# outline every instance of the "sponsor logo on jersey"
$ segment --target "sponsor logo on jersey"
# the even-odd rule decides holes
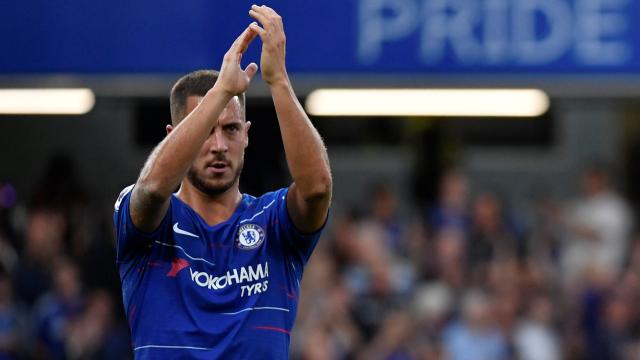
[[[197,235],[182,229],[178,227],[179,222],[176,222],[173,226],[173,231],[178,234],[184,235],[192,237],[199,238],[199,236]]]
[[[238,231],[236,242],[237,248],[244,250],[251,250],[256,248],[261,245],[265,238],[265,233],[263,229],[258,225],[254,224],[245,224],[240,227]]]
[[[261,280],[259,290],[257,284],[252,284],[248,286],[242,286],[242,296],[244,296],[246,287],[247,295],[267,290],[268,281],[266,280],[269,276],[268,261],[263,264],[258,264],[254,266],[243,266],[239,268],[234,268],[223,274],[217,275],[210,274],[206,272],[197,271],[189,267],[191,279],[194,283],[200,287],[212,290],[220,290],[233,285],[242,285],[248,283],[253,283]]]

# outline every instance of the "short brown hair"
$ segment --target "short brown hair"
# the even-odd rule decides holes
[[[187,98],[190,96],[205,96],[208,91],[213,87],[220,73],[214,70],[197,70],[181,77],[174,85],[171,90],[170,97],[170,107],[171,117],[173,125],[177,124],[189,114],[185,113]],[[245,112],[245,94],[243,93],[238,95],[239,100],[242,111]]]

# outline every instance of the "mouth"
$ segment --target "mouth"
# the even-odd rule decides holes
[[[209,163],[207,166],[207,171],[215,174],[224,173],[228,168],[229,170],[229,165],[227,162],[221,161],[215,161],[217,162]]]

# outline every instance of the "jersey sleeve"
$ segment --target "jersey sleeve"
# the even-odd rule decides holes
[[[114,206],[114,214],[113,218],[115,227],[116,239],[116,253],[118,261],[126,261],[134,257],[149,246],[153,241],[162,237],[165,232],[170,231],[170,222],[172,206],[170,205],[160,225],[155,231],[148,233],[140,230],[136,228],[131,219],[130,210],[130,201],[133,188],[133,184],[122,190]]]
[[[287,207],[287,200],[288,188],[284,188],[275,192],[275,208],[281,241],[301,260],[303,265],[307,262],[321,235],[326,225],[329,215],[327,213],[327,218],[321,228],[312,233],[304,233],[297,229],[292,220]]]

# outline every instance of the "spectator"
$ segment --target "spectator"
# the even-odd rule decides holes
[[[62,257],[55,260],[53,279],[53,290],[43,295],[35,307],[35,324],[36,336],[38,340],[37,355],[50,359],[66,359],[65,341],[69,335],[69,324],[81,312],[84,305],[84,298],[77,265],[67,258]]]
[[[27,222],[24,251],[13,273],[14,288],[18,299],[31,307],[39,297],[50,289],[51,283],[51,278],[54,262],[63,252],[63,241],[67,223],[62,213],[49,208],[35,208],[30,211]]]
[[[507,340],[493,320],[493,311],[490,298],[485,294],[476,290],[472,290],[466,293],[462,301],[462,318],[450,324],[443,332],[443,339],[444,350],[447,358],[453,360],[494,360],[507,359],[509,356]]]
[[[89,294],[85,309],[68,324],[65,340],[65,348],[68,359],[85,359],[108,360],[125,359],[130,345],[125,335],[126,331],[122,328],[116,328],[114,319],[113,301],[108,293],[102,289],[98,289]]]
[[[584,276],[604,276],[610,281],[616,278],[620,273],[625,262],[625,255],[629,245],[628,239],[632,224],[632,217],[627,204],[610,185],[608,174],[601,165],[591,165],[582,176],[582,187],[583,195],[569,208],[566,223],[566,231],[565,244],[562,257],[562,264],[565,281],[572,283]]]
[[[518,325],[514,335],[514,341],[517,357],[522,360],[537,360],[541,359],[550,360],[559,360],[562,358],[558,339],[558,335],[553,326],[552,322],[554,317],[553,306],[550,299],[544,295],[540,295],[531,301],[526,318]]]
[[[10,278],[4,269],[0,268],[0,360],[12,360],[21,358],[23,334],[21,314],[23,313],[13,301],[12,286]]]
[[[374,188],[373,195],[373,201],[370,220],[379,226],[385,234],[385,238],[384,243],[385,247],[396,254],[400,254],[404,253],[406,246],[403,240],[405,230],[402,219],[397,212],[397,200],[395,195],[389,187],[383,184],[379,184]]]
[[[378,329],[370,344],[361,354],[360,359],[399,360],[407,360],[411,359],[410,338],[414,331],[410,315],[403,311],[392,311],[385,318],[382,325]]]
[[[438,203],[431,209],[428,222],[432,231],[451,228],[466,232],[469,226],[468,201],[469,186],[467,178],[461,170],[452,168],[448,170],[440,180],[440,185]]]
[[[474,281],[481,285],[483,277],[487,276],[488,267],[491,262],[495,260],[502,261],[515,258],[518,241],[517,233],[508,221],[508,218],[504,212],[503,204],[494,193],[488,192],[482,192],[474,200],[472,212],[472,222],[467,246],[468,262],[468,269]]]

